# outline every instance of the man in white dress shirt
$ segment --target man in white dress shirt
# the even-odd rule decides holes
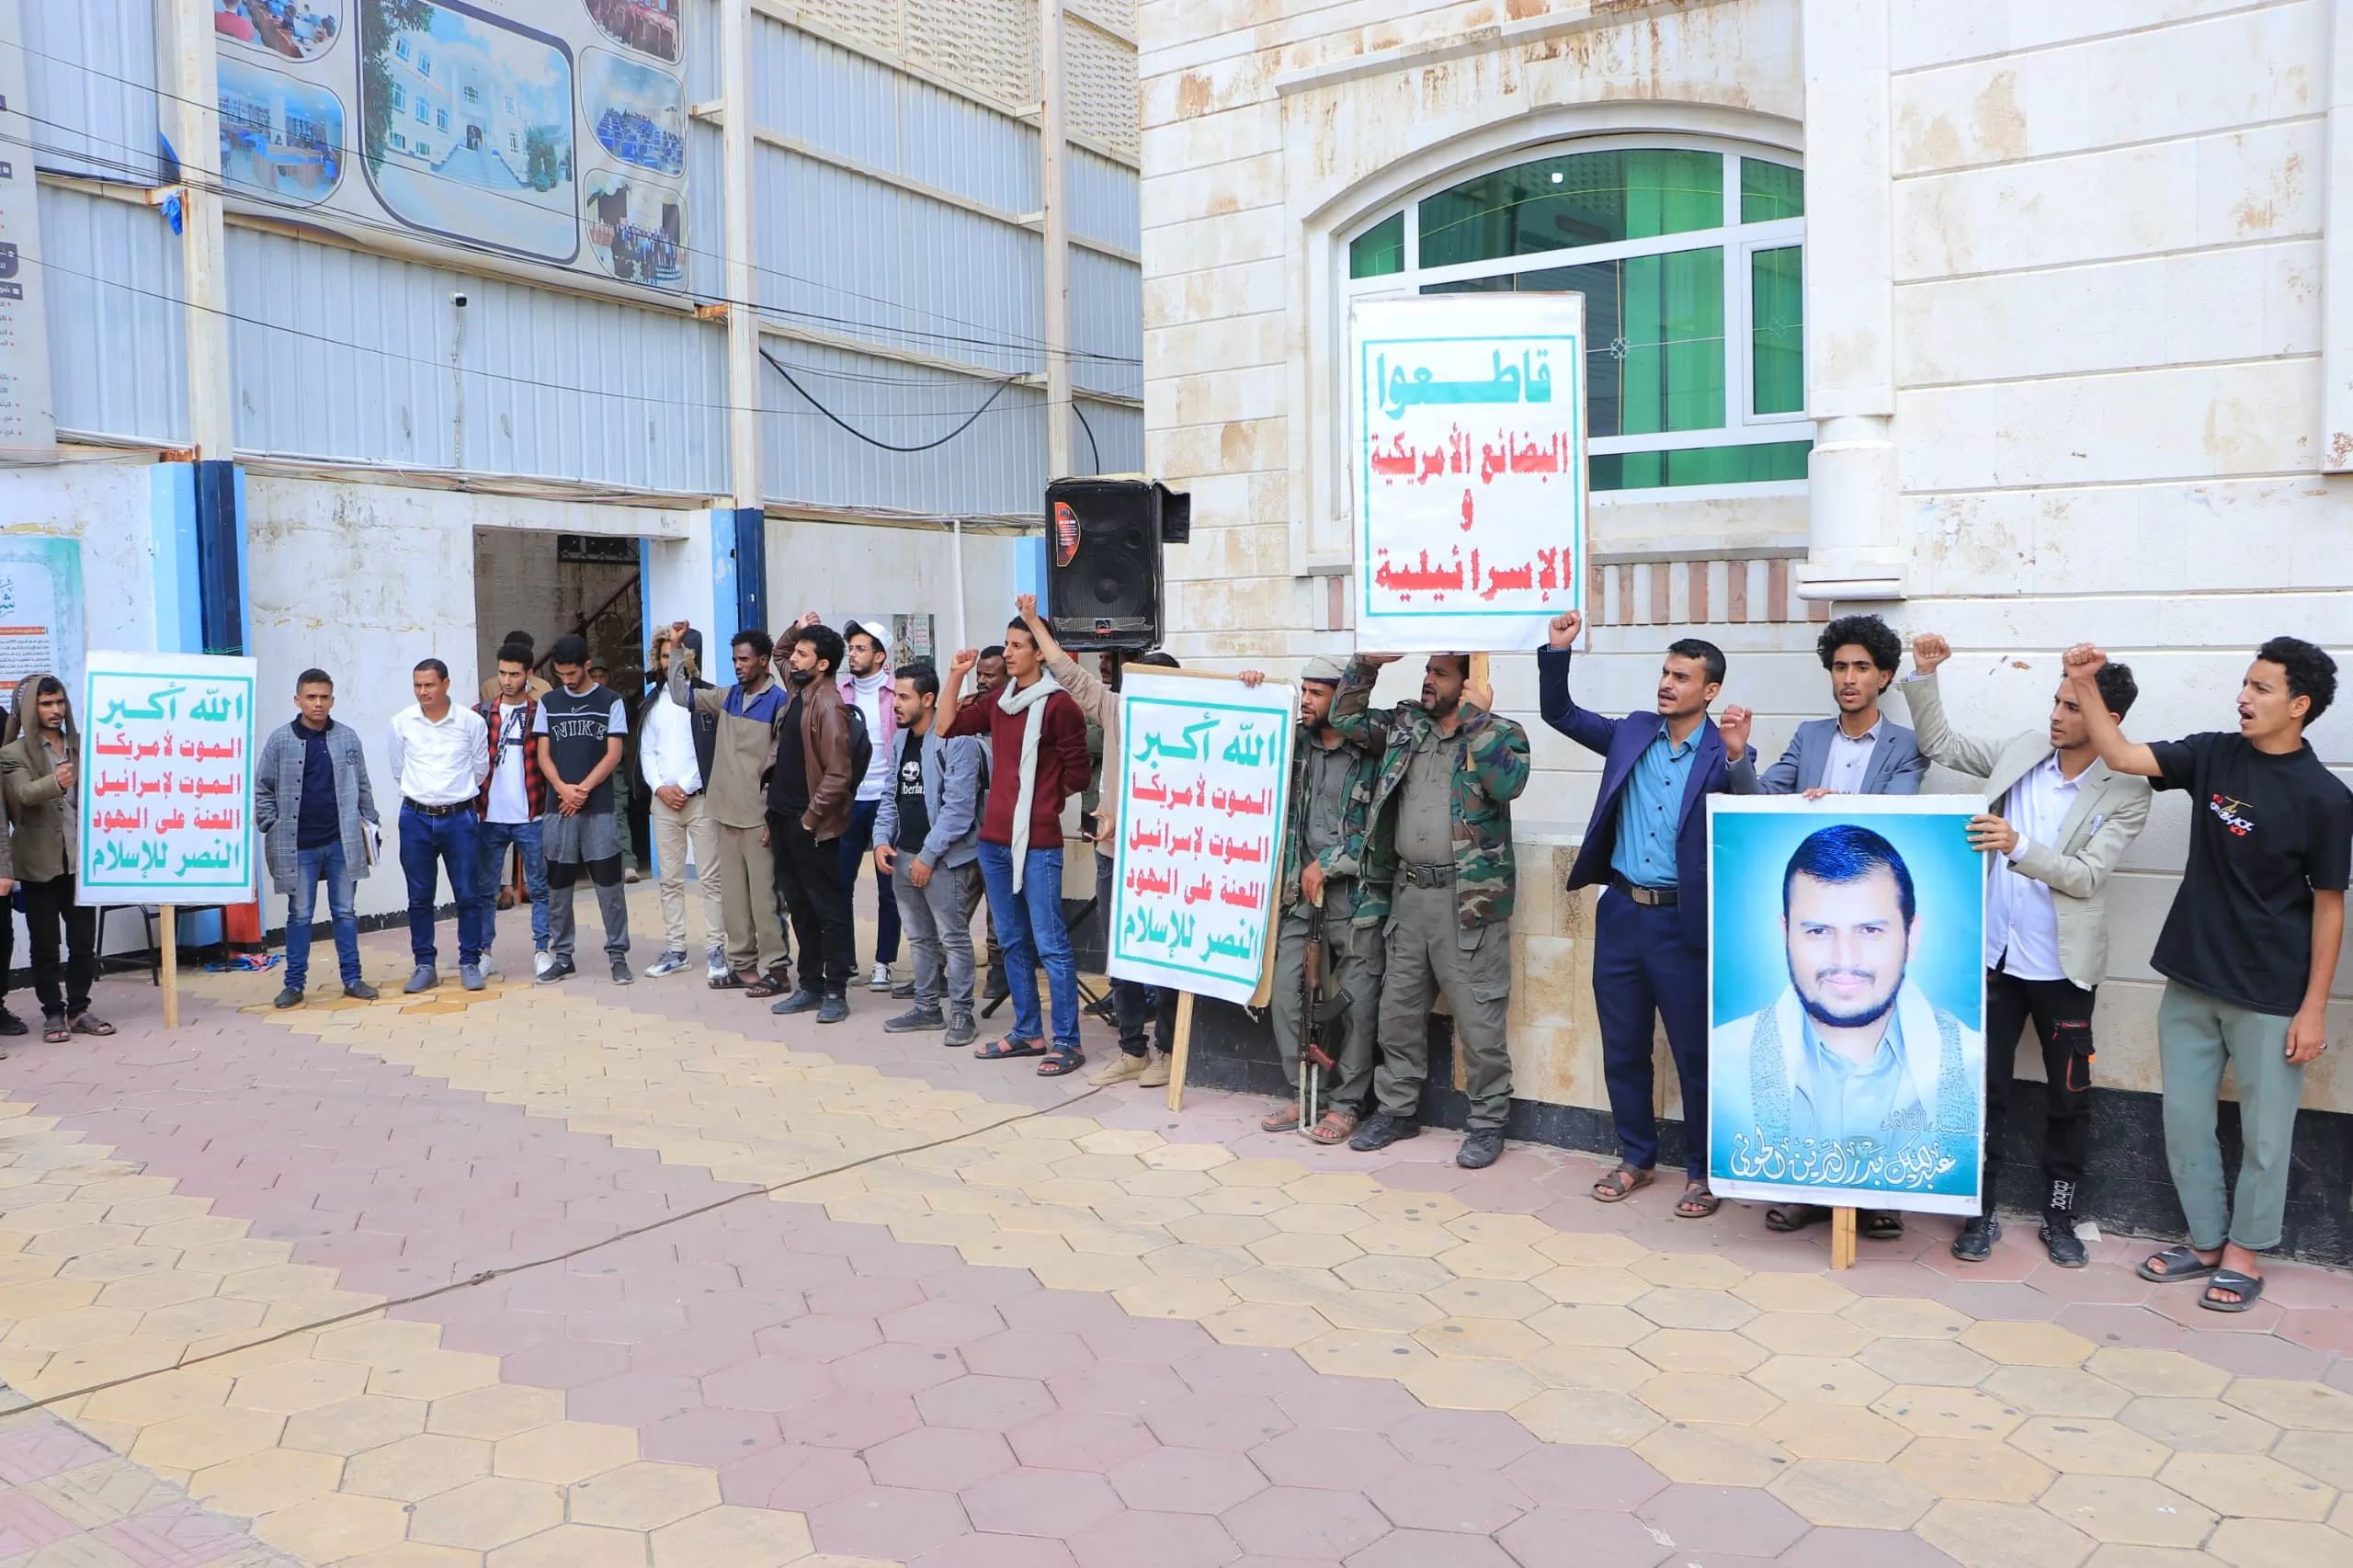
[[[2052,1263],[2083,1267],[2089,1256],[2074,1228],[2089,1139],[2093,1007],[2108,959],[2104,897],[2107,880],[2147,820],[2152,792],[2146,780],[2113,771],[2100,761],[2070,685],[2063,678],[2047,726],[1996,742],[1958,735],[1944,714],[1935,671],[1952,653],[1945,638],[1925,633],[1913,639],[1915,674],[1904,686],[1923,753],[1938,764],[1983,780],[1994,808],[1968,824],[1972,846],[1992,853],[1987,874],[1986,967],[1986,1092],[1984,1207],[1953,1243],[1952,1256],[1964,1262],[1984,1261],[1999,1235],[1996,1179],[2004,1165],[2003,1134],[2020,1036],[2030,1018],[2041,1047],[2046,1074],[2041,1238]],[[2130,668],[2110,663],[2097,676],[2099,696],[2120,722],[2138,694]]]
[[[483,961],[490,938],[488,903],[480,872],[480,817],[473,808],[489,770],[488,729],[479,713],[450,702],[448,666],[430,657],[415,665],[412,684],[417,701],[393,716],[389,732],[390,762],[402,796],[398,848],[409,892],[409,918],[415,969],[404,990],[413,994],[438,985],[435,936],[436,889],[438,871],[445,867],[456,905],[460,981],[467,990],[483,989]]]

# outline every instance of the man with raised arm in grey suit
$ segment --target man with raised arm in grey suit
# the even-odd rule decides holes
[[[1830,621],[1817,640],[1817,655],[1832,677],[1837,716],[1801,723],[1780,760],[1756,776],[1756,794],[1916,794],[1927,767],[1912,731],[1881,713],[1881,699],[1901,667],[1902,643],[1896,632],[1876,615],[1851,615]]]
[[[1958,735],[1946,717],[1935,673],[1952,653],[1944,637],[1926,633],[1913,639],[1915,674],[1904,687],[1923,751],[1936,763],[1982,781],[1992,809],[1968,824],[1972,847],[1989,852],[1986,900],[1985,1100],[1984,1208],[1963,1228],[1950,1251],[1961,1262],[1984,1261],[2001,1233],[1995,1207],[2005,1119],[2022,1029],[2030,1017],[2041,1047],[2047,1080],[2042,1159],[2045,1187],[2041,1239],[2053,1264],[2084,1267],[2089,1256],[2074,1226],[2089,1140],[2093,1004],[2108,961],[2105,883],[2150,814],[2151,787],[2146,779],[2112,770],[2098,757],[2074,687],[2063,677],[2046,728],[1996,740]],[[2138,694],[2130,668],[2110,663],[2096,677],[2100,700],[2120,723]]]

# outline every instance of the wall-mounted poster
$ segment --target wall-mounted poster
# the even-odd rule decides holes
[[[0,535],[0,702],[13,706],[16,686],[22,677],[36,673],[56,674],[70,692],[80,690],[85,653],[84,593],[80,572],[80,543],[74,539],[22,535]]]
[[[392,233],[585,270],[623,284],[676,291],[687,281],[686,120],[678,0],[215,0],[223,173],[233,198],[259,211],[301,204],[315,222],[345,218],[362,241]]]
[[[1710,958],[1709,1172],[1715,1191],[1736,1199],[1971,1214],[1979,1212],[1984,1119],[1984,858],[1967,845],[1964,824],[1985,806],[1979,797],[1840,795],[1812,802],[1798,797],[1709,797]]]

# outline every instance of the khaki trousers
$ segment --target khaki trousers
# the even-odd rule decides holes
[[[1427,888],[1401,883],[1395,889],[1387,938],[1379,1033],[1381,1059],[1374,1080],[1379,1110],[1395,1117],[1418,1117],[1428,1068],[1428,1019],[1437,997],[1442,992],[1451,1006],[1455,1050],[1461,1060],[1469,1102],[1468,1130],[1502,1129],[1509,1116],[1511,1069],[1506,1037],[1511,975],[1509,926],[1506,921],[1465,928],[1459,924],[1454,887]]]
[[[699,793],[688,797],[683,807],[676,812],[649,791],[649,824],[659,870],[657,886],[668,951],[690,951],[686,917],[687,869],[691,859],[702,894],[704,946],[724,946],[727,928],[717,824],[710,812],[707,794]]]
[[[744,828],[720,824],[717,828],[718,868],[722,894],[722,914],[731,970],[767,974],[780,970],[788,956],[782,928],[777,915],[773,862],[769,847],[764,843],[765,826]]]

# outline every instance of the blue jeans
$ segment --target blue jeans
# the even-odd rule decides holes
[[[483,821],[479,826],[481,895],[483,903],[484,949],[493,946],[498,897],[506,851],[510,844],[521,848],[526,883],[531,901],[530,919],[535,950],[546,950],[549,940],[549,914],[546,863],[542,848],[542,823],[537,820],[517,824]]]
[[[340,838],[323,846],[296,851],[297,881],[289,892],[289,914],[285,938],[286,986],[298,992],[306,989],[317,885],[323,878],[326,882],[332,928],[343,985],[357,985],[362,979],[355,907],[356,880],[348,875]]]
[[[1024,1040],[1037,1040],[1042,1034],[1035,972],[1040,961],[1046,969],[1051,1013],[1053,1050],[1075,1051],[1080,1046],[1075,963],[1062,914],[1062,848],[1032,848],[1028,852],[1022,890],[1017,894],[1012,886],[1012,853],[1009,847],[984,842],[980,845],[981,863],[995,928],[1006,953],[1006,973],[1015,1011],[1013,1035]]]
[[[872,866],[871,841],[873,827],[881,802],[878,801],[854,801],[851,827],[840,841],[840,882],[845,897],[852,897],[862,869],[872,869],[878,890],[876,962],[888,965],[895,962],[900,951],[902,926],[893,878]],[[853,945],[852,970],[855,980],[856,962]]]
[[[457,931],[460,964],[478,963],[489,941],[488,902],[482,895],[479,845],[481,820],[470,807],[436,817],[404,803],[400,817],[399,851],[409,896],[409,922],[415,963],[428,967],[436,965],[435,918],[438,871],[446,866],[457,911]]]

